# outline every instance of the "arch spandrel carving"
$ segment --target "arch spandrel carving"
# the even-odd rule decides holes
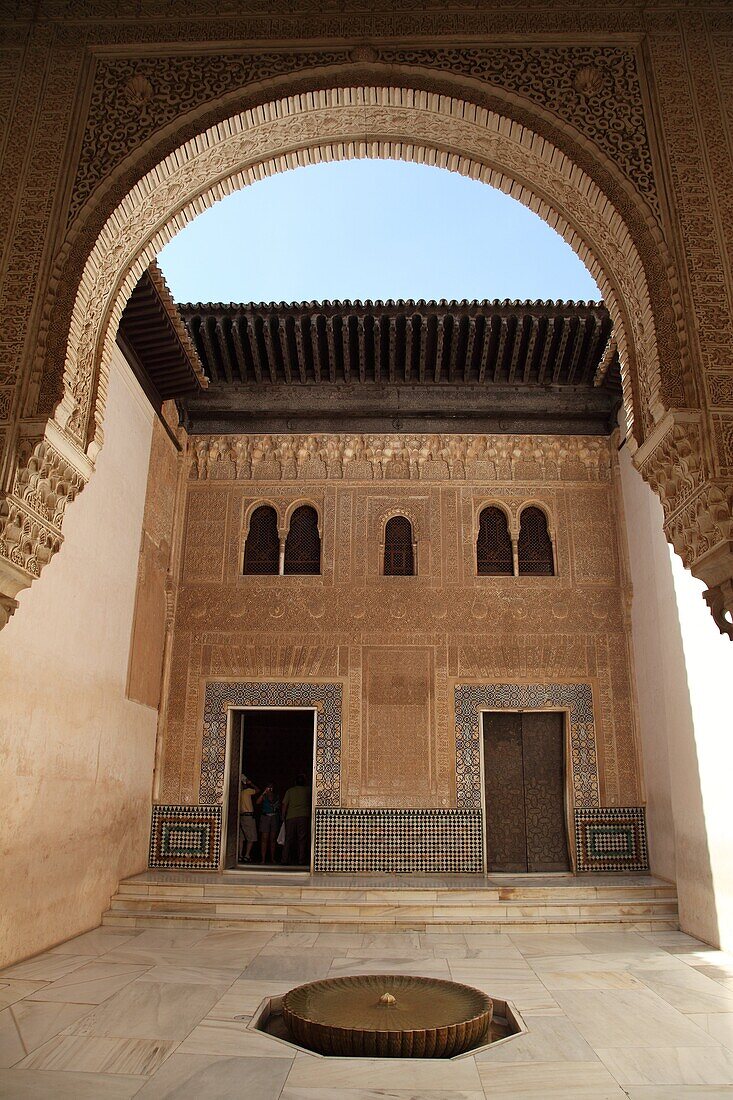
[[[142,271],[171,236],[206,205],[263,175],[333,157],[375,156],[416,159],[472,175],[511,194],[549,221],[587,262],[602,291],[614,321],[622,363],[627,418],[640,439],[663,434],[670,393],[693,400],[694,382],[682,373],[683,361],[667,360],[660,370],[656,323],[644,265],[623,216],[585,171],[549,142],[519,123],[467,102],[414,89],[358,87],[316,91],[255,109],[215,126],[180,148],[134,185],[104,227],[89,256],[78,291],[69,332],[63,394],[53,419],[79,466],[94,461],[103,440],[102,428],[109,358],[122,309]],[[8,537],[0,539],[0,559],[16,592],[32,578],[23,567],[12,568]],[[731,506],[729,494],[699,496],[698,511],[711,502],[728,516],[712,527],[725,541]],[[694,548],[686,547],[688,560],[703,579],[719,574],[726,550],[715,543],[716,571],[700,565]],[[29,500],[15,500],[27,530]],[[678,541],[686,538],[691,525],[680,520],[675,529]],[[639,466],[653,480],[653,461]],[[670,268],[660,243],[660,269]],[[701,455],[705,481],[709,465]]]

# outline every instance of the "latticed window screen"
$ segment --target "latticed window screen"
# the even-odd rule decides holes
[[[502,509],[492,506],[484,509],[479,516],[479,532],[477,542],[477,571],[479,575],[513,575],[513,553],[507,518]]]
[[[385,526],[384,544],[384,576],[412,576],[415,572],[412,526],[409,520],[403,516],[395,516],[390,519]]]
[[[528,575],[549,576],[554,575],[553,549],[544,512],[539,507],[529,506],[522,511],[520,519],[520,530],[518,542],[518,562],[520,575]]]
[[[277,514],[274,508],[263,504],[254,510],[251,516],[248,534],[246,539],[243,570],[244,574],[259,575],[277,575],[279,571],[279,538],[277,524]]]
[[[318,514],[312,506],[304,505],[297,508],[292,514],[285,546],[284,571],[285,575],[298,574],[319,574],[321,570],[321,542],[318,530]]]

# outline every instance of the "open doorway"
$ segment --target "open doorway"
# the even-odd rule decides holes
[[[315,711],[311,709],[294,709],[259,708],[237,710],[232,713],[227,823],[226,868],[285,870],[310,869],[312,844],[312,781],[314,761]],[[241,776],[246,776],[249,789],[256,789],[251,797],[252,815],[247,822],[240,815],[241,781]],[[288,790],[291,814],[286,824],[287,840],[283,846],[276,842],[280,827],[287,814],[283,812],[283,803]],[[249,846],[251,850],[251,863],[243,860]],[[241,805],[244,810],[249,800],[245,797]],[[293,815],[293,809],[303,811]]]
[[[564,714],[557,712],[518,712],[505,711],[483,713],[483,756],[487,868],[489,872],[554,872],[571,870],[566,823]]]

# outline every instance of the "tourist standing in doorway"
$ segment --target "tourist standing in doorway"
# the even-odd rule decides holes
[[[239,815],[239,823],[240,833],[244,842],[239,862],[250,863],[252,850],[257,839],[257,829],[254,815],[253,798],[260,790],[243,774],[240,780]]]
[[[286,865],[290,863],[297,846],[298,865],[308,865],[308,855],[311,808],[311,788],[306,783],[306,776],[300,772],[296,778],[296,784],[288,789],[284,797],[282,806],[285,819],[286,838],[282,861]]]
[[[275,856],[276,841],[280,826],[280,800],[275,792],[273,784],[269,783],[264,789],[257,800],[257,804],[261,806],[261,813],[259,825],[261,852],[261,861],[263,865],[267,860],[267,854],[269,846],[270,863],[276,863]]]

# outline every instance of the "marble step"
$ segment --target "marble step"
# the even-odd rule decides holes
[[[159,881],[122,881],[118,888],[118,896],[141,897],[145,896],[191,898],[276,898],[290,901],[304,899],[324,901],[375,902],[428,902],[447,897],[464,904],[560,899],[575,902],[582,900],[623,900],[631,896],[637,899],[676,899],[676,888],[672,885],[639,886],[627,884],[617,886],[581,887],[564,886],[560,888],[512,887],[484,887],[473,889],[446,887],[442,888],[338,886],[282,885],[270,879],[260,884],[229,882],[203,883],[173,883],[165,879]]]
[[[237,929],[255,931],[290,932],[342,932],[369,933],[414,931],[418,932],[451,933],[485,932],[490,933],[523,932],[532,933],[610,931],[649,932],[679,930],[678,918],[663,918],[644,919],[614,916],[607,919],[540,918],[480,919],[446,921],[428,918],[423,920],[405,917],[396,921],[354,919],[324,920],[312,920],[235,918],[211,914],[189,913],[182,911],[171,913],[156,911],[121,912],[109,910],[103,915],[102,924],[109,927],[148,928],[184,928],[191,927],[212,930]]]
[[[662,899],[626,897],[617,900],[601,899],[569,900],[562,899],[536,900],[527,899],[493,902],[482,899],[471,903],[447,896],[425,901],[366,901],[341,898],[324,901],[305,897],[300,899],[264,898],[228,898],[221,895],[204,898],[170,895],[161,896],[149,894],[137,897],[125,893],[112,898],[111,908],[118,911],[185,909],[189,911],[227,913],[243,915],[273,914],[279,918],[290,914],[319,916],[328,913],[346,915],[357,913],[418,915],[422,913],[445,915],[462,911],[473,915],[504,916],[514,913],[521,915],[569,915],[580,916],[624,914],[676,914],[677,901],[671,897]]]
[[[612,926],[655,928],[677,928],[678,913],[674,888],[622,885],[617,893],[608,887],[586,888],[578,895],[569,887],[522,891],[524,897],[501,896],[507,892],[487,890],[416,889],[374,890],[359,888],[290,887],[273,884],[257,886],[244,893],[241,885],[222,883],[201,885],[130,881],[111,900],[110,908],[103,919],[106,924],[146,926],[157,923],[208,922],[215,926],[243,926],[260,928],[353,927],[414,929],[459,926],[488,928],[527,927]]]

